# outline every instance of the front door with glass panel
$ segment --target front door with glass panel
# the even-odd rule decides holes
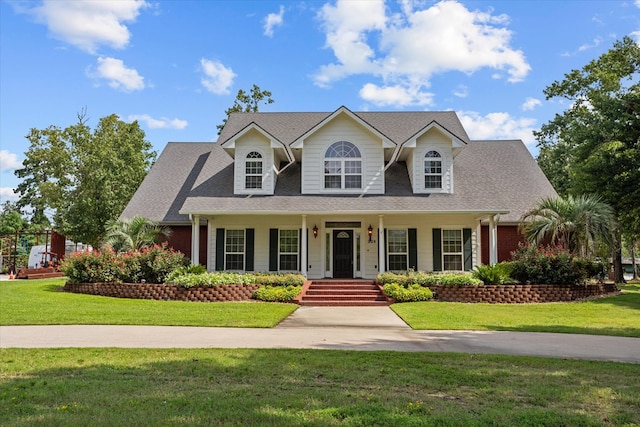
[[[333,230],[333,278],[353,278],[353,261],[354,257],[353,248],[353,230]]]

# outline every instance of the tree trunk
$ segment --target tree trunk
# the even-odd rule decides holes
[[[621,247],[618,242],[616,245],[617,246],[614,250],[613,262],[614,276],[614,282],[617,284],[622,283],[626,283],[623,275],[622,258],[622,251]]]

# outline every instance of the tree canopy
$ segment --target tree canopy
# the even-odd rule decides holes
[[[640,46],[629,37],[624,37],[607,52],[578,70],[573,70],[564,76],[563,80],[554,82],[544,90],[546,99],[560,98],[569,101],[570,105],[562,114],[558,114],[535,133],[540,151],[538,163],[560,195],[597,194],[613,208],[622,232],[630,241],[636,241],[640,233]],[[622,281],[620,242],[618,237],[615,261],[616,281]]]
[[[77,123],[64,129],[54,126],[43,129],[31,129],[26,137],[30,143],[22,168],[15,171],[16,176],[23,179],[17,188],[19,207],[30,206],[34,213],[34,218],[44,217],[45,211],[50,212],[57,230],[73,240],[87,243],[97,246],[104,238],[106,225],[118,217],[146,175],[157,155],[137,122],[127,123],[112,115],[101,118],[93,131],[87,124],[84,113],[80,113]]]
[[[221,125],[217,125],[218,133],[220,134],[230,115],[235,112],[258,112],[260,103],[262,102],[269,104],[276,102],[271,97],[271,92],[266,90],[262,91],[258,85],[254,84],[250,91],[246,92],[241,89],[238,92],[233,105],[225,111],[226,117]]]

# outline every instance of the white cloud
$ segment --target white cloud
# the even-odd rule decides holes
[[[283,24],[283,20],[284,12],[285,11],[284,6],[281,5],[278,13],[269,13],[265,19],[264,30],[264,34],[268,36],[268,37],[272,37],[273,35],[274,28]]]
[[[230,94],[230,88],[236,75],[231,68],[228,68],[218,61],[209,60],[202,58],[200,61],[201,68],[204,74],[201,80],[202,85],[210,92],[219,95]]]
[[[0,150],[0,171],[13,170],[18,169],[23,167],[22,163],[18,159],[17,154],[11,153],[7,150]]]
[[[593,41],[593,43],[591,44],[586,43],[580,46],[579,45],[578,51],[580,52],[588,50],[599,46],[602,42],[602,38],[600,37],[596,37]]]
[[[141,10],[149,5],[144,0],[124,0],[114,1],[44,0],[42,5],[29,10],[38,20],[47,26],[52,37],[71,44],[89,53],[95,54],[99,45],[106,45],[112,48],[121,49],[128,45],[130,38],[130,33],[125,23],[134,23]]]
[[[144,78],[138,74],[137,70],[131,68],[127,68],[122,60],[109,57],[98,57],[97,62],[96,69],[89,69],[87,73],[90,77],[95,78],[103,79],[107,80],[110,87],[126,92],[130,92],[136,90],[141,90],[145,88]]]
[[[490,113],[484,116],[472,111],[464,111],[458,113],[461,122],[471,139],[475,140],[494,139],[520,139],[527,145],[531,145],[535,143],[535,139],[533,133],[536,119],[530,118],[516,118],[505,112],[500,112]]]
[[[7,201],[16,201],[19,199],[19,195],[15,193],[13,188],[7,187],[0,187],[0,199],[2,202]]]
[[[525,101],[522,106],[522,110],[524,111],[528,111],[532,110],[536,107],[541,105],[542,103],[539,99],[528,97]]]
[[[368,74],[382,79],[384,86],[429,87],[431,78],[434,74],[456,71],[471,74],[483,68],[490,68],[498,71],[497,75],[512,82],[522,81],[531,69],[522,51],[514,49],[510,46],[512,32],[506,28],[508,21],[507,15],[493,15],[487,12],[471,11],[457,1],[445,0],[425,9],[415,11],[413,2],[402,2],[402,11],[388,16],[384,1],[350,1],[338,0],[335,6],[325,4],[319,14],[326,36],[326,46],[332,49],[337,61],[323,66],[314,77],[315,84],[325,87],[338,80],[356,74]],[[380,102],[391,101],[389,105],[401,103],[403,98],[392,100],[387,99],[388,92],[381,92]]]
[[[186,128],[188,124],[187,120],[176,119],[178,118],[171,119],[163,117],[156,119],[147,114],[143,114],[141,115],[129,115],[128,118],[129,121],[137,121],[145,123],[148,128],[153,129],[176,129],[180,130]]]
[[[385,86],[381,87],[371,83],[366,83],[359,93],[361,98],[378,106],[393,106],[400,107],[409,105],[416,106],[425,106],[433,104],[433,94],[428,92],[423,92],[419,88],[406,87],[401,85],[389,86]]]
[[[453,92],[454,96],[461,98],[466,98],[468,95],[468,88],[466,85],[462,85],[462,83],[460,86],[459,84]]]

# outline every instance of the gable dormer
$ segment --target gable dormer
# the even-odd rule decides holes
[[[294,155],[301,163],[302,177],[301,190],[303,194],[384,194],[384,172],[385,164],[391,157],[396,147],[395,143],[345,107],[341,107],[290,144]]]
[[[453,194],[454,190],[453,162],[455,157],[466,144],[463,140],[454,135],[436,122],[432,122],[402,145],[399,154],[398,159],[406,162],[413,193],[418,194],[441,193]]]
[[[234,194],[259,195],[274,195],[280,164],[290,162],[291,156],[284,145],[257,125],[252,123],[241,131],[221,144],[224,149],[234,160]]]

